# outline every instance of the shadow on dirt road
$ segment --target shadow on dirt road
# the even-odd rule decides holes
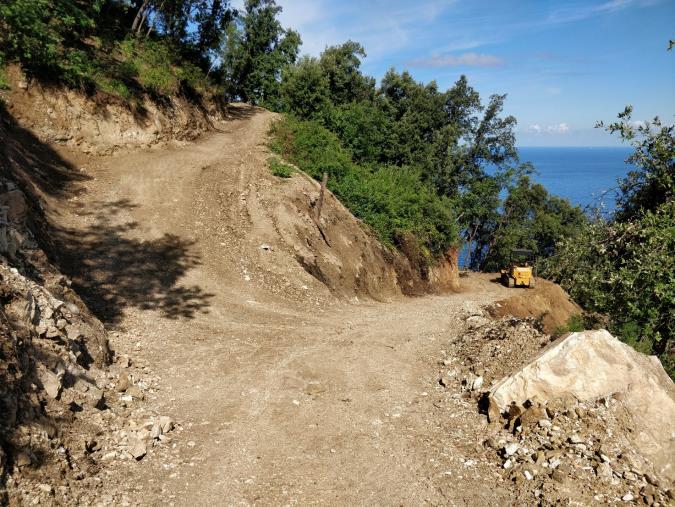
[[[202,264],[200,258],[193,250],[195,243],[169,234],[153,240],[139,240],[130,238],[131,234],[138,226],[137,222],[120,220],[121,212],[135,209],[137,205],[127,200],[119,200],[114,202],[98,203],[91,212],[80,212],[80,216],[86,216],[90,225],[85,231],[61,228],[54,231],[53,239],[57,247],[56,255],[63,270],[73,281],[74,289],[78,292],[98,318],[109,325],[118,323],[126,306],[143,309],[158,310],[167,318],[193,318],[197,312],[206,313],[213,295],[205,292],[199,286],[183,286],[179,284],[180,278],[189,270]]]

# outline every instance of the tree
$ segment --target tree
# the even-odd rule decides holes
[[[670,375],[675,377],[675,278],[675,184],[674,180],[675,140],[672,126],[664,126],[658,119],[646,124],[636,124],[631,121],[631,106],[619,114],[618,121],[606,127],[610,132],[619,134],[622,140],[632,143],[635,151],[628,159],[636,168],[620,181],[616,212],[610,220],[597,218],[584,228],[578,236],[561,241],[554,256],[544,262],[545,274],[562,285],[578,303],[587,310],[609,315],[610,330],[642,352],[658,354]]]
[[[197,34],[197,50],[201,55],[205,55],[214,50],[219,48],[227,28],[233,20],[235,15],[235,11],[229,7],[229,2],[226,0],[200,0],[197,4],[194,19],[198,25]]]
[[[295,65],[286,67],[282,73],[281,94],[284,110],[304,119],[321,119],[327,116],[331,107],[329,84],[328,79],[316,58],[305,56]]]
[[[360,71],[361,59],[366,56],[363,46],[356,42],[350,40],[340,45],[326,48],[320,55],[319,63],[327,79],[332,103],[336,105],[347,104],[356,101],[372,100],[375,90],[375,82],[373,78],[364,76]]]
[[[673,200],[675,196],[675,125],[664,125],[658,117],[647,123],[632,121],[632,106],[627,106],[623,112],[618,115],[618,120],[605,127],[611,133],[618,133],[623,141],[633,143],[634,151],[626,161],[635,168],[630,171],[626,177],[619,182],[619,192],[617,196],[617,206],[616,219],[620,221],[630,220]],[[600,121],[597,126],[601,128],[606,126]]]
[[[528,248],[533,250],[538,257],[545,258],[555,253],[557,243],[565,238],[576,237],[588,221],[580,207],[571,205],[567,200],[549,194],[541,184],[533,183],[527,174],[520,173],[515,184],[510,186],[506,197],[501,204],[501,212],[492,220],[481,222],[479,232],[474,239],[476,246],[471,260],[475,266],[485,271],[496,271],[503,266],[513,248]]]
[[[299,34],[292,30],[284,30],[277,18],[282,9],[273,0],[247,0],[243,14],[228,35],[223,57],[223,66],[227,84],[227,92],[230,98],[238,98],[246,102],[265,104],[275,109],[279,107],[281,73],[284,68],[296,61],[301,41]]]

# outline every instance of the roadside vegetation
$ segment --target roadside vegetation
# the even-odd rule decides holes
[[[517,159],[514,117],[504,114],[506,95],[480,96],[464,75],[444,91],[435,82],[419,83],[406,71],[389,70],[380,82],[360,72],[365,49],[355,40],[327,48],[317,57],[299,57],[300,35],[279,23],[280,7],[272,0],[247,0],[239,11],[227,0],[6,0],[0,4],[0,89],[10,85],[3,66],[18,63],[29,78],[79,89],[88,94],[107,94],[131,104],[149,98],[160,101],[180,94],[190,100],[213,97],[251,102],[285,114],[272,128],[270,146],[280,159],[270,158],[270,171],[280,177],[290,177],[291,170],[283,158],[318,180],[327,171],[329,188],[390,247],[412,252],[430,265],[450,247],[464,245],[470,269],[493,271],[506,264],[511,248],[532,248],[542,261],[540,273],[557,281],[587,310],[606,315],[613,331],[642,351],[659,354],[672,375],[675,369],[672,350],[675,308],[673,198],[673,127],[656,122],[636,127],[630,120],[630,109],[608,128],[636,147],[630,162],[638,168],[620,183],[617,213],[609,219],[589,215],[531,180],[536,168]]]
[[[277,157],[270,157],[268,160],[268,165],[272,174],[278,177],[285,178],[290,178],[294,172],[293,167],[285,163]]]
[[[618,121],[606,126],[598,124],[633,145],[634,151],[628,160],[635,168],[619,184],[616,213],[609,221],[599,216],[584,226],[579,234],[561,240],[552,256],[546,259],[543,274],[557,282],[586,310],[607,315],[610,330],[643,353],[658,355],[671,377],[675,377],[675,126],[662,123],[658,118],[646,124],[634,123],[631,118],[632,109],[629,107],[619,115]]]

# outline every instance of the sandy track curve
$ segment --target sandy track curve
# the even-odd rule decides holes
[[[108,326],[115,331],[112,345],[118,354],[129,354],[159,386],[145,403],[146,410],[171,415],[185,429],[174,433],[172,443],[158,447],[140,463],[120,462],[109,470],[110,484],[142,505],[264,505],[319,504],[404,505],[495,502],[500,494],[477,487],[485,477],[477,474],[474,487],[459,476],[448,476],[445,487],[439,487],[436,475],[444,470],[443,458],[428,440],[439,415],[434,407],[435,365],[453,334],[460,328],[459,314],[504,297],[506,292],[482,278],[469,279],[470,292],[380,303],[337,300],[283,251],[263,252],[259,247],[277,234],[271,214],[274,180],[269,176],[263,143],[273,115],[260,110],[243,109],[226,131],[185,146],[139,152],[102,160],[86,169],[90,179],[69,215],[62,217],[63,228],[109,241],[110,248],[84,249],[72,257],[89,271],[89,291],[106,291],[99,310],[108,312]],[[445,449],[448,466],[461,456],[479,418],[458,423],[457,448]],[[275,291],[277,284],[294,292]],[[131,254],[141,249],[141,259]]]

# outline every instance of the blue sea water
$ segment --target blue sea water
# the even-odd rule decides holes
[[[617,179],[624,177],[631,167],[624,162],[632,151],[631,147],[621,147],[522,147],[518,149],[521,162],[532,162],[537,172],[531,178],[544,185],[550,193],[569,199],[572,203],[585,207],[599,204],[601,198],[604,202],[606,211],[611,211],[614,207],[614,190],[617,186]]]
[[[632,147],[519,147],[518,151],[521,162],[531,162],[537,172],[530,177],[535,181],[544,185],[550,194],[558,195],[585,209],[601,206],[604,213],[611,212],[615,206],[615,190],[617,186],[617,180],[624,177],[632,167],[624,162],[632,152]],[[468,261],[466,244],[460,252],[459,265],[464,267]]]

